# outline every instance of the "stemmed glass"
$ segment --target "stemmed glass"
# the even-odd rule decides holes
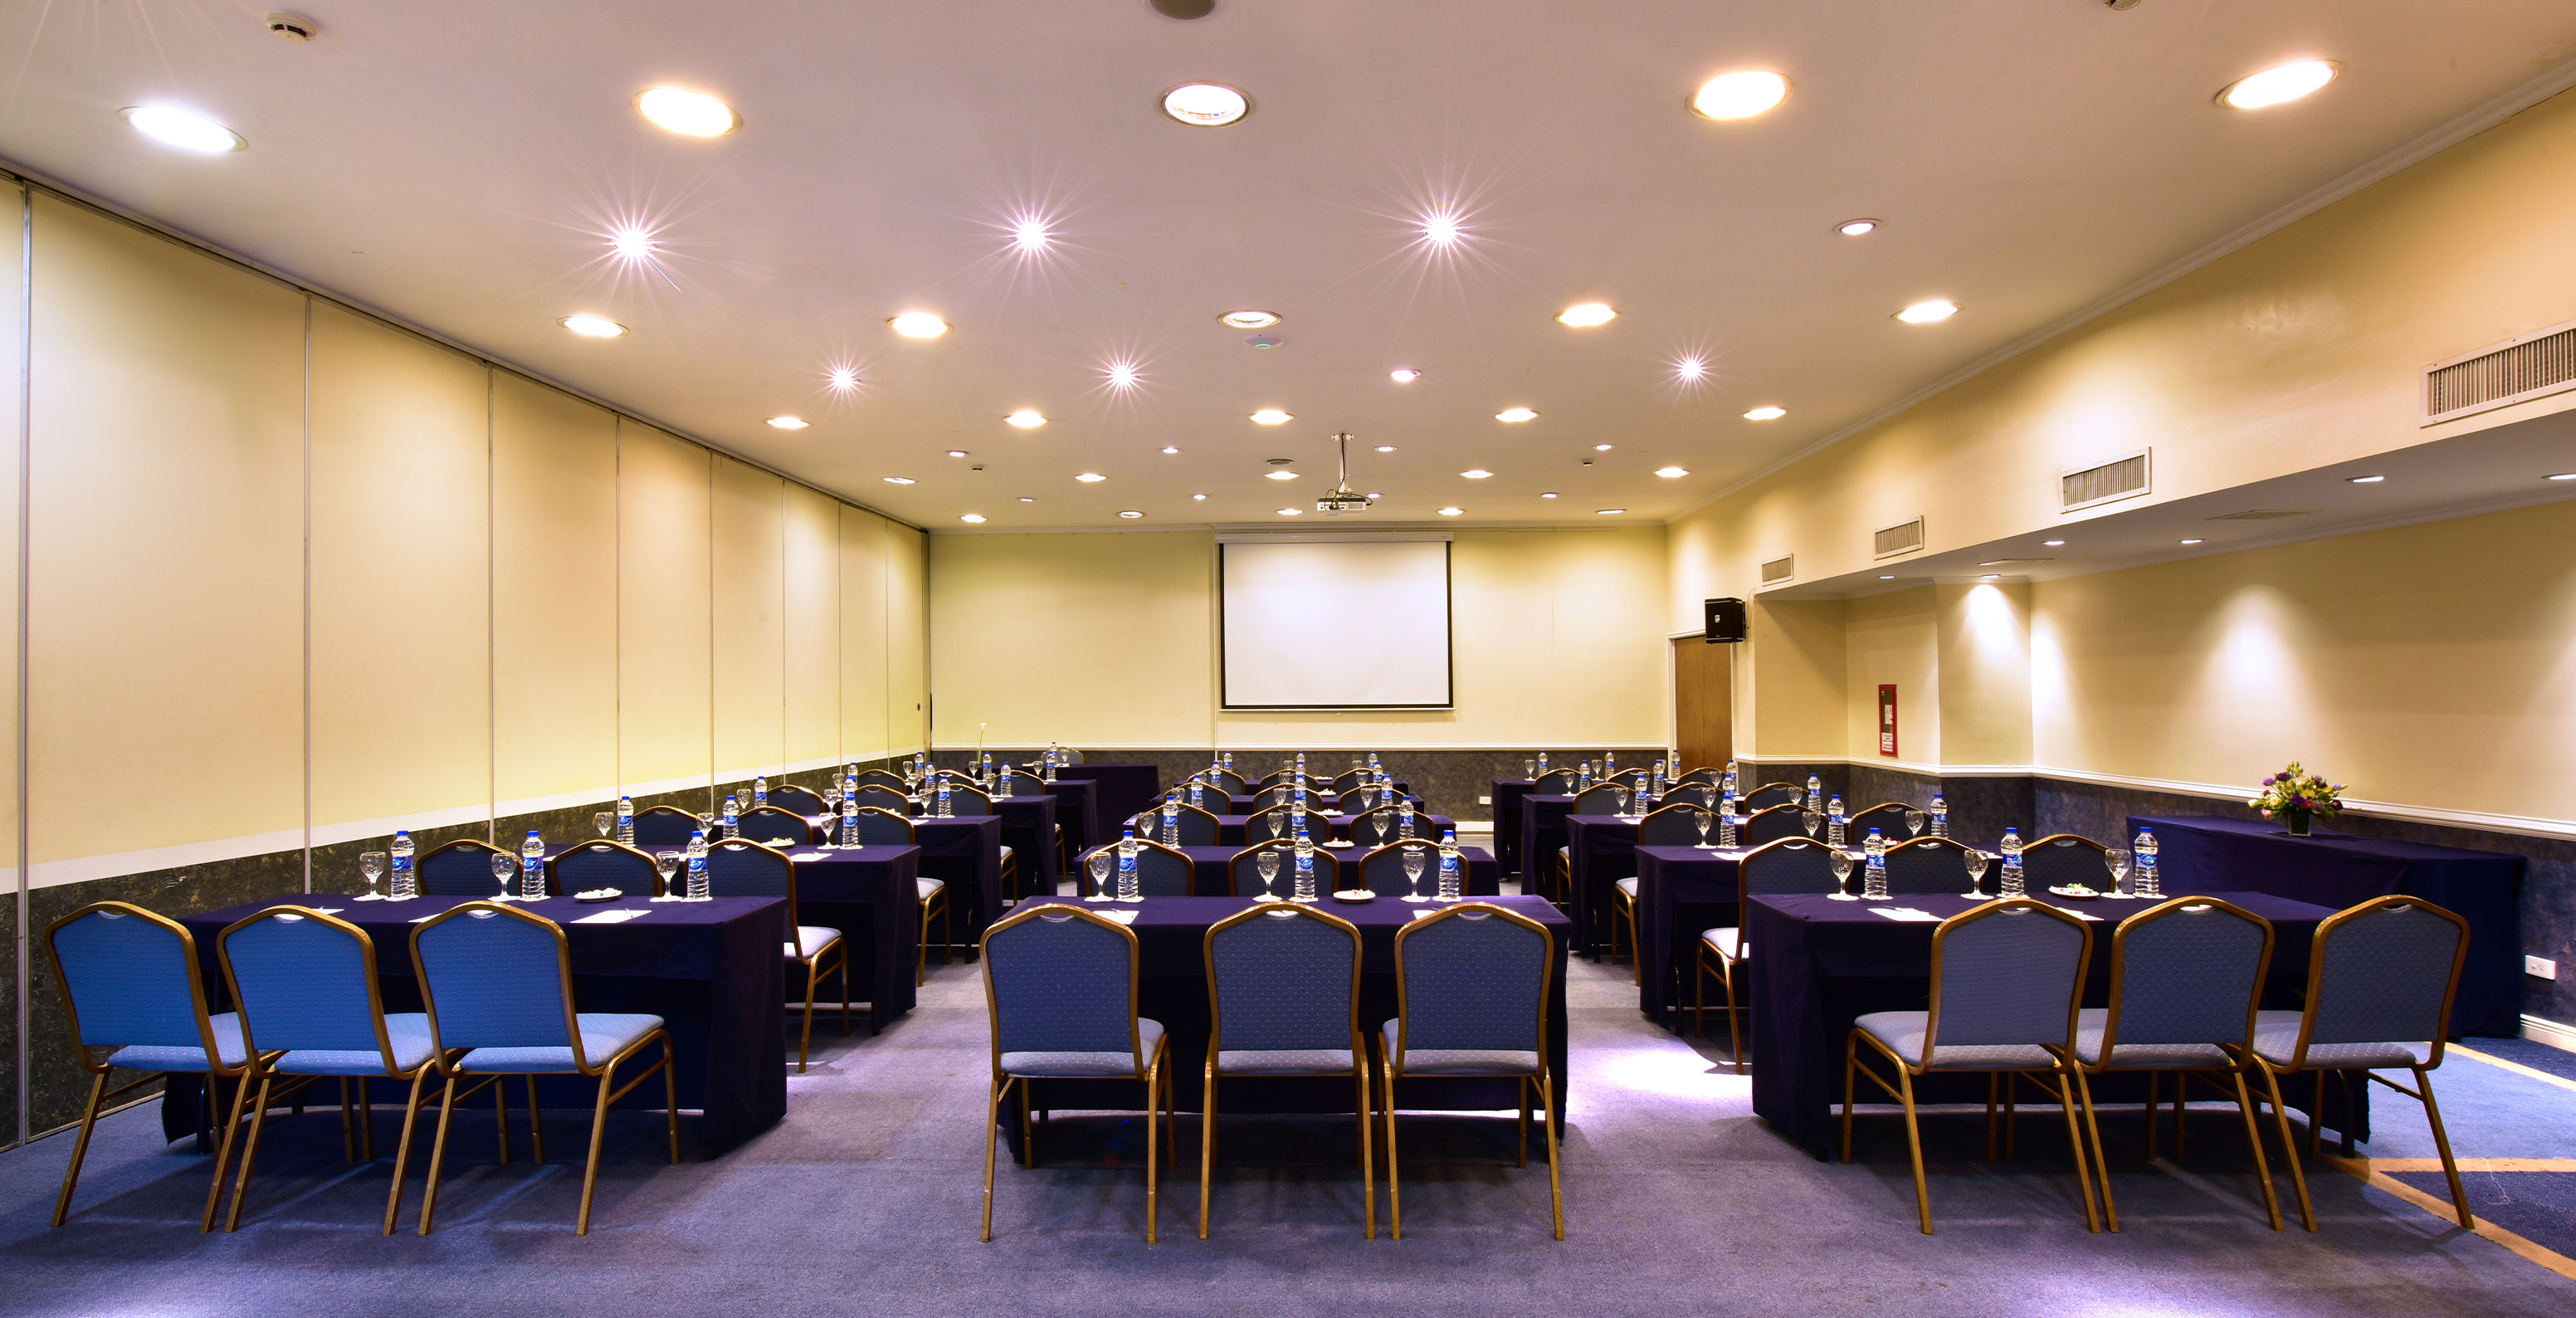
[[[1837,883],[1837,889],[1828,897],[1832,900],[1845,901],[1861,900],[1858,896],[1848,891],[1848,881],[1854,866],[1854,860],[1848,852],[1836,847],[1829,852],[1829,862]]]
[[[674,850],[662,850],[654,853],[654,862],[660,882],[660,890],[664,895],[653,900],[680,900],[679,896],[673,895],[671,883],[673,877],[679,869],[684,856],[681,852]]]
[[[1401,900],[1410,904],[1421,904],[1431,899],[1419,893],[1418,888],[1420,878],[1426,867],[1426,858],[1423,850],[1409,847],[1402,853],[1402,863],[1407,879],[1407,891]]]
[[[1714,849],[1714,845],[1709,840],[1709,835],[1715,819],[1714,814],[1704,809],[1694,812],[1694,819],[1699,835],[1698,849]]]
[[[1536,762],[1534,758],[1525,758],[1523,776],[1532,780],[1536,779]]]
[[[2127,848],[2113,847],[2105,850],[2105,863],[2111,877],[2112,890],[2104,895],[2109,898],[2117,900],[2136,900],[2137,894],[2129,888],[2128,881],[2132,866],[2132,856]]]
[[[1801,818],[1802,825],[1807,836],[1812,839],[1816,836],[1823,818],[1820,814],[1814,811],[1802,811]]]
[[[599,811],[594,813],[594,825],[599,835],[604,838],[609,836],[614,830],[616,820],[615,811]]]
[[[367,891],[355,899],[363,901],[385,900],[376,890],[377,883],[388,870],[389,852],[371,851],[362,853],[359,859],[359,868],[367,884]]]
[[[1964,853],[1964,865],[1971,879],[1970,890],[1962,895],[1971,900],[1985,900],[1985,895],[1981,889],[1983,878],[1989,866],[1989,859],[1982,851],[1971,848]]]
[[[1095,902],[1105,902],[1114,900],[1114,895],[1108,891],[1107,885],[1112,863],[1112,858],[1107,848],[1093,851],[1087,860],[1087,866],[1092,879],[1092,894],[1084,900]]]
[[[1929,816],[1925,811],[1908,807],[1904,814],[1905,824],[1910,837],[1919,836],[1928,822]]]
[[[1280,853],[1275,848],[1262,850],[1256,854],[1256,869],[1261,881],[1264,899],[1276,900],[1271,888],[1280,871]]]
[[[499,895],[494,900],[501,902],[511,902],[510,887],[513,877],[517,874],[520,863],[519,858],[509,853],[496,851],[490,858],[491,870],[500,887]]]

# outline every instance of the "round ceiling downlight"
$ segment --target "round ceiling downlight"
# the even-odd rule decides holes
[[[1790,83],[1783,75],[1771,71],[1749,70],[1723,74],[1704,82],[1691,99],[1691,109],[1702,117],[1717,120],[1735,120],[1757,116],[1777,106],[1789,95]]]
[[[1251,330],[1263,329],[1279,324],[1282,318],[1278,313],[1265,310],[1245,309],[1224,313],[1218,318],[1221,323],[1232,328]]]
[[[687,89],[665,86],[646,90],[635,98],[636,109],[649,121],[668,132],[691,137],[711,138],[730,134],[740,126],[741,119],[730,106],[713,96]]]
[[[205,154],[220,154],[244,150],[247,142],[242,136],[217,121],[193,111],[170,106],[134,106],[121,109],[120,114],[137,132],[162,144]]]
[[[2340,65],[2332,61],[2310,59],[2290,62],[2251,74],[2221,90],[2216,99],[2225,107],[2247,110],[2266,108],[2299,100],[2323,88],[2339,75]]]
[[[1219,83],[1193,82],[1171,88],[1162,95],[1160,104],[1164,113],[1177,122],[1193,127],[1219,127],[1231,125],[1243,119],[1251,109],[1250,98],[1239,89]]]

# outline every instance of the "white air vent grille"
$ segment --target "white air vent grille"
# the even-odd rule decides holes
[[[1923,548],[1925,542],[1923,518],[1918,517],[1902,524],[1879,529],[1874,534],[1874,554],[1880,558],[1917,551]]]
[[[2424,373],[2424,426],[2576,388],[2576,321],[2429,366]]]
[[[2141,451],[2094,467],[2061,472],[2061,511],[2071,511],[2148,492],[2150,480],[2149,451]]]
[[[1760,567],[1761,582],[1766,586],[1788,581],[1794,576],[1794,555],[1790,555],[1763,562]]]

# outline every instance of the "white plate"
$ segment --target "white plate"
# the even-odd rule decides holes
[[[1356,843],[1349,840],[1333,840],[1321,844],[1324,848],[1335,849],[1347,849],[1355,847]]]
[[[1375,900],[1376,894],[1370,890],[1340,890],[1330,894],[1335,901],[1350,904],[1361,904]]]

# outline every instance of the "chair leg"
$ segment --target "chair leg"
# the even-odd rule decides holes
[[[916,963],[916,988],[926,983],[926,969],[930,914],[930,902],[925,900],[920,903],[920,934],[919,951]]]
[[[395,1153],[392,1185],[389,1191],[383,1235],[393,1235],[398,1218],[400,1194],[407,1170],[408,1156],[421,1103],[423,1088],[431,1068],[425,1064],[416,1072],[406,1105],[399,1143]],[[496,1083],[496,1091],[502,1087]]]
[[[1516,1089],[1517,1143],[1516,1168],[1526,1168],[1527,1139],[1530,1090],[1529,1077],[1517,1077]]]
[[[1198,1239],[1208,1239],[1209,1200],[1212,1175],[1212,1163],[1215,1140],[1217,1082],[1214,1064],[1214,1053],[1212,1049],[1204,1068],[1202,1119],[1201,1160],[1199,1184],[1200,1194],[1198,1221]]]
[[[983,1211],[980,1241],[987,1244],[992,1240],[992,1206],[998,1129],[1004,1096],[1011,1083],[1007,1078],[997,1076],[988,1098],[987,1145],[984,1170]]]
[[[814,1003],[817,987],[817,969],[815,961],[808,959],[801,961],[807,973],[802,1014],[802,1027],[797,1067],[799,1075],[806,1073],[809,1053]]]
[[[1721,984],[1725,997],[1725,1010],[1730,1033],[1730,1046],[1738,1075],[1749,1070],[1748,1060],[1745,1055],[1738,1001],[1732,975],[1736,964],[1733,960],[1721,960]]]
[[[1998,1141],[1997,1114],[2000,1073],[1988,1072],[1988,1092],[1985,1111],[1986,1159],[1990,1164],[1998,1160]]]
[[[604,1068],[601,1074],[594,1107],[594,1122],[590,1137],[576,1227],[576,1236],[587,1235],[595,1193],[596,1178],[604,1136],[605,1119],[610,1097],[613,1070]]]
[[[2290,1128],[2278,1074],[2268,1063],[2256,1058],[2266,1081],[2277,1129],[2284,1145],[2285,1156],[2304,1227],[2312,1233],[2318,1230],[2311,1200],[2306,1186],[2294,1136]]]
[[[494,1080],[492,1087],[495,1096],[496,1128],[499,1164],[507,1166],[511,1161],[509,1127],[507,1112],[508,1099],[506,1078]]]
[[[236,1175],[225,1227],[227,1233],[237,1230],[246,1189],[252,1175],[272,1084],[270,1077],[263,1073],[254,1101],[251,1130],[244,1148],[242,1165]]]
[[[2119,1230],[2109,1177],[2107,1161],[2099,1133],[2097,1114],[2090,1095],[2089,1078],[2083,1070],[2077,1068],[2075,1075],[2078,1096],[2083,1109],[2085,1133],[2090,1147],[2094,1172],[2100,1183],[2100,1199],[2104,1221],[2109,1231],[2115,1232]]]
[[[1364,1238],[1372,1241],[1376,1238],[1372,1122],[1369,1088],[1370,1073],[1367,1049],[1361,1047],[1353,1050],[1358,1107],[1358,1127],[1364,1208]],[[1526,1116],[1524,1111],[1524,1131],[1526,1126]]]
[[[2147,1089],[2143,1110],[2145,1125],[2145,1158],[2152,1163],[2157,1157],[2160,1119],[2159,1073],[2151,1070],[2143,1072]]]
[[[1385,1160],[1388,1175],[1390,1240],[1401,1240],[1401,1221],[1398,1147],[1395,1115],[1394,1072],[1390,1058],[1381,1042],[1379,1047],[1381,1084],[1384,1101]]]
[[[201,1223],[201,1233],[212,1232],[221,1195],[245,1104],[254,1092],[246,1074],[236,1080],[226,1115],[206,1205]],[[210,1075],[208,1082],[211,1088],[220,1078]]]
[[[666,1101],[666,1124],[669,1158],[672,1165],[678,1165],[681,1160],[676,1092],[675,1044],[667,1033],[664,1035],[662,1069],[665,1081]]]
[[[850,1037],[852,1030],[852,1000],[850,974],[850,961],[847,944],[844,943],[838,968],[841,988],[841,1031],[845,1038]]]
[[[1160,1137],[1162,1133],[1158,1128],[1161,1103],[1161,1087],[1165,1082],[1163,1049],[1158,1047],[1158,1054],[1147,1070],[1147,1204],[1146,1237],[1148,1245],[1158,1243],[1159,1214],[1158,1210]]]
[[[1544,1110],[1545,1140],[1549,1169],[1554,1238],[1561,1241],[1564,1237],[1562,1190],[1558,1154],[1559,1142],[1558,1117],[1552,1094],[1552,1078],[1543,1070],[1537,1079]]]
[[[542,1111],[540,1103],[537,1077],[532,1074],[526,1077],[526,1084],[531,1128],[532,1162],[541,1166],[546,1159],[542,1128]]]
[[[2241,1070],[2231,1071],[2238,1104],[2256,1164],[2269,1223],[2276,1232],[2284,1229],[2276,1194],[2250,1096]]]
[[[2088,1166],[2082,1128],[2078,1118],[2075,1085],[2071,1085],[2061,1062],[2061,1069],[2054,1073],[2055,1088],[2070,1140],[2070,1148],[2078,1174],[2080,1195],[2084,1209],[2088,1231],[2098,1233],[2103,1229],[2095,1198],[2092,1174]],[[2076,1084],[2081,1085],[2081,1078],[2078,1074]]]
[[[2427,1069],[2419,1066],[2413,1069],[2418,1089],[2441,1160],[2459,1224],[2464,1228],[2471,1228],[2475,1222],[2466,1201],[2464,1190],[2438,1109]]]
[[[2177,1074],[2173,1107],[2173,1125],[2174,1159],[2179,1164],[2187,1154],[2186,1121],[2188,1097],[2188,1081],[2185,1075]]]
[[[1919,1224],[1923,1235],[1934,1234],[1928,1201],[1928,1187],[1922,1154],[1916,1108],[1912,1089],[1910,1068],[1901,1065],[1896,1068],[1900,1084],[1900,1093],[1907,1133],[1914,1186],[1917,1195]],[[1848,1124],[1849,1108],[1847,1104],[1845,1117]],[[1848,1138],[1846,1144],[1846,1161],[1848,1161]]]
[[[344,1077],[337,1080],[337,1091],[344,1143],[344,1159],[353,1163],[359,1160],[348,1079]]]
[[[1705,1038],[1707,1034],[1705,1021],[1706,1003],[1705,983],[1707,971],[1705,951],[1695,949],[1693,959],[1694,1016],[1693,1032],[1696,1037]]]
[[[1853,1114],[1856,1095],[1857,1065],[1857,1037],[1847,1037],[1845,1073],[1845,1091],[1843,1100],[1841,1128],[1842,1162],[1847,1165],[1852,1161],[1853,1133]]]
[[[954,903],[946,899],[944,892],[940,910],[942,945],[942,965],[947,966],[952,964],[952,959],[954,940]]]
[[[430,1234],[433,1224],[435,1207],[451,1119],[457,1095],[457,1078],[452,1073],[445,1081],[427,1174],[418,1233],[423,1236]]]
[[[367,1079],[362,1077],[354,1081],[361,1161],[372,1162],[375,1156],[372,1134],[372,1108]]]
[[[64,1224],[71,1199],[106,1089],[110,1072],[103,1069],[94,1074],[93,1083],[70,1160],[59,1193],[51,1224],[56,1228]],[[208,1084],[213,1085],[214,1077],[208,1076]]]
[[[1626,900],[1626,922],[1632,969],[1632,984],[1642,987],[1642,948],[1638,938],[1635,898]]]

